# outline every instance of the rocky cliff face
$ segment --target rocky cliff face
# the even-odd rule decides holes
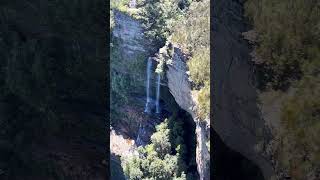
[[[114,55],[116,59],[111,59],[111,68],[113,72],[129,79],[133,82],[135,87],[128,90],[124,88],[124,91],[127,91],[126,98],[132,105],[123,105],[118,108],[117,111],[125,115],[122,121],[111,119],[118,123],[114,127],[117,131],[117,132],[130,137],[134,139],[137,133],[139,126],[139,122],[148,120],[147,116],[143,115],[145,100],[144,96],[145,82],[145,67],[143,67],[147,62],[147,57],[151,55],[150,41],[144,37],[143,30],[140,22],[132,17],[122,12],[113,9],[115,26],[112,31],[112,46],[117,54]],[[132,121],[128,122],[127,118],[128,116]]]
[[[114,37],[118,38],[121,40],[120,45],[122,49],[122,52],[125,57],[129,59],[132,59],[136,57],[142,53],[146,53],[150,52],[151,47],[150,44],[151,42],[146,39],[143,34],[143,29],[139,21],[135,19],[124,13],[114,10],[115,26],[113,32],[112,32]]]
[[[177,47],[173,47],[174,50],[172,59],[167,65],[168,69],[166,72],[166,76],[168,80],[168,86],[171,93],[180,107],[189,113],[190,113],[193,119],[196,124],[196,136],[197,142],[196,155],[197,169],[201,180],[210,180],[210,156],[208,148],[205,143],[208,142],[210,135],[210,119],[203,120],[199,119],[196,112],[197,103],[196,102],[194,93],[192,93],[191,86],[187,72],[186,58],[181,50]]]
[[[214,129],[227,146],[237,151],[259,166],[264,175],[265,179],[270,179],[274,174],[273,167],[270,158],[265,156],[265,151],[266,145],[270,140],[271,136],[259,109],[257,104],[258,100],[256,88],[254,87],[253,72],[253,68],[250,62],[250,47],[247,41],[243,38],[242,33],[248,31],[243,14],[243,0],[226,0],[222,1],[214,0],[213,5],[214,6],[213,13],[213,37],[214,41],[213,54],[213,80],[214,94],[212,95],[214,100],[213,113],[214,122],[213,127]]]

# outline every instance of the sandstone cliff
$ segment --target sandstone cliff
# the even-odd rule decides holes
[[[149,41],[145,38],[144,37],[143,33],[143,29],[139,21],[124,13],[114,10],[115,26],[112,32],[113,36],[120,39],[121,40],[120,44],[121,52],[124,57],[128,59],[132,59],[134,58],[141,53],[147,53],[150,49],[150,41]]]
[[[187,67],[186,63],[187,59],[183,53],[178,47],[174,46],[172,59],[168,61],[167,66],[166,76],[168,81],[168,86],[171,93],[180,107],[186,111],[191,115],[193,119],[196,124],[196,136],[197,142],[196,155],[197,169],[201,180],[210,180],[210,156],[208,148],[205,144],[209,141],[210,135],[210,119],[200,119],[197,115],[197,109],[196,92],[192,92],[191,85],[187,71]]]

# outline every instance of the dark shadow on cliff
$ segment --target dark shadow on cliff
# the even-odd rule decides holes
[[[110,167],[111,165],[110,171],[111,179],[120,180],[125,180],[125,178],[123,170],[121,166],[121,162],[119,157],[113,154],[111,154],[110,157]]]
[[[96,180],[106,179],[106,164],[101,163],[106,157],[106,105],[108,101],[106,95],[107,68],[106,57],[107,48],[105,18],[105,6],[104,1],[98,0],[89,1],[81,0],[76,2],[60,0],[53,1],[43,0],[22,1],[12,0],[1,0],[0,5],[0,89],[0,124],[1,128],[0,139],[0,180],[9,180],[68,179],[87,180],[92,179]]]
[[[190,180],[194,180],[199,179],[199,176],[197,171],[196,156],[196,132],[195,134],[196,125],[193,120],[193,119],[190,114],[189,114],[185,111],[181,109],[180,109],[176,112],[169,118],[170,138],[172,142],[170,143],[174,144],[174,141],[180,141],[179,138],[183,138],[181,146],[184,150],[182,151],[182,155],[178,161],[179,162],[183,161],[186,166],[184,167],[181,163],[179,168],[185,168],[185,172],[187,175],[187,179]],[[174,134],[178,134],[176,133],[183,133],[182,137],[174,138]],[[177,129],[174,124],[180,124],[179,128],[183,128],[181,129]],[[173,151],[175,151],[174,148]]]
[[[257,80],[254,66],[251,55],[252,48],[248,41],[244,39],[243,33],[250,30],[247,19],[245,18],[244,5],[242,0],[213,0],[212,36],[214,45],[212,49],[212,76],[211,80],[214,88],[211,95],[212,99],[213,119],[213,127],[224,143],[231,149],[235,150],[257,165],[261,170],[265,178],[269,178],[274,175],[272,164],[269,157],[265,157],[263,153],[256,150],[256,145],[260,143],[268,143],[271,137],[265,122],[260,111],[257,90]],[[241,163],[243,158],[238,159],[238,156],[232,156],[228,153],[234,154],[231,150],[219,151],[219,148],[226,149],[219,146],[225,146],[220,140],[216,143],[213,143],[213,149],[216,147],[219,154],[215,156],[222,158],[223,166],[220,164],[217,168],[226,166],[235,166],[239,176],[248,169],[241,169]],[[220,168],[219,173],[225,168]]]
[[[211,170],[213,179],[218,180],[264,180],[263,175],[258,166],[239,153],[234,151],[225,145],[215,131],[212,130],[211,133],[213,133],[213,146],[212,151],[213,151],[212,155]]]

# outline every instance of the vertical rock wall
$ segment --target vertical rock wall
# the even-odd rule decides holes
[[[171,93],[180,107],[189,113],[190,113],[193,119],[196,124],[196,137],[197,141],[196,154],[197,169],[201,180],[210,180],[210,156],[208,148],[205,143],[208,142],[210,135],[210,128],[209,119],[203,120],[199,119],[196,114],[196,102],[191,90],[191,85],[188,79],[189,79],[187,72],[186,58],[184,56],[182,51],[178,47],[174,47],[174,51],[172,60],[171,60],[170,64],[167,64],[168,69],[166,72],[166,76],[168,80],[168,86]]]
[[[213,18],[213,38],[214,42],[213,53],[213,82],[214,94],[212,95],[214,100],[213,115],[214,121],[213,128],[221,138],[227,146],[240,153],[259,166],[264,175],[265,179],[269,179],[275,174],[270,159],[264,156],[264,152],[265,146],[271,137],[269,133],[257,104],[258,100],[253,78],[253,68],[250,62],[250,46],[243,38],[242,33],[248,31],[246,22],[244,16],[242,0],[214,0]]]
[[[145,38],[143,33],[143,29],[140,22],[137,20],[124,13],[114,10],[115,25],[114,29],[112,33],[114,37],[118,38],[120,41],[121,52],[123,56],[129,60],[137,57],[138,55],[143,54],[150,55],[151,53],[150,52],[152,47],[151,45],[151,41],[149,41]]]

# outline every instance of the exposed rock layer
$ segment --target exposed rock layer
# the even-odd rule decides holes
[[[130,16],[120,12],[114,10],[115,14],[116,25],[113,31],[113,35],[116,37],[121,39],[123,43],[121,43],[122,48],[126,49],[126,51],[123,51],[128,55],[133,55],[138,53],[134,51],[146,52],[144,51],[146,51],[144,46],[143,43],[139,43],[144,40],[143,37],[143,31],[141,26],[138,21],[135,20],[131,17]]]
[[[124,57],[128,59],[133,59],[142,54],[143,53],[144,54],[151,55],[152,48],[153,49],[154,49],[149,40],[145,38],[143,33],[143,29],[140,22],[137,20],[124,13],[114,10],[115,20],[116,25],[115,26],[113,32],[113,36],[118,38],[121,40],[120,45],[122,52],[121,52]]]

